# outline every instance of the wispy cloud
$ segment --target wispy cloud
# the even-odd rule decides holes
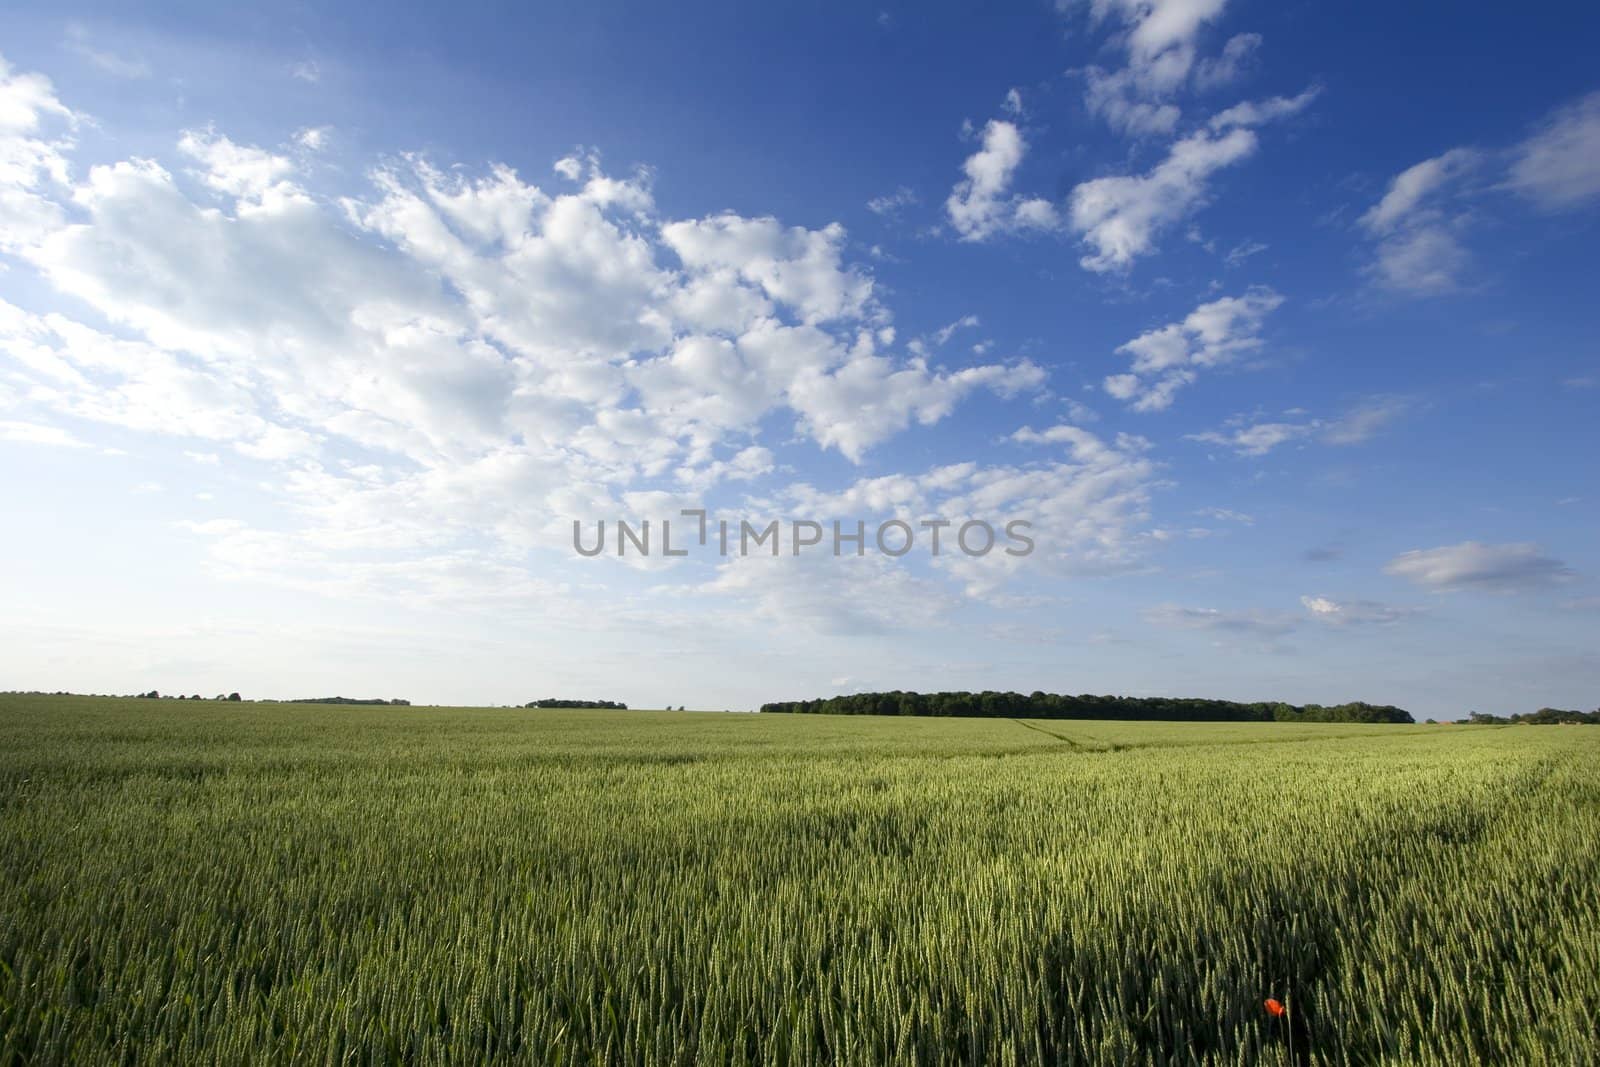
[[[1395,396],[1377,396],[1364,401],[1340,416],[1320,419],[1299,419],[1295,421],[1268,421],[1240,417],[1230,420],[1222,430],[1187,435],[1185,439],[1227,447],[1244,456],[1262,456],[1285,444],[1296,441],[1316,441],[1335,446],[1348,446],[1366,443],[1414,409],[1411,399]]]
[[[88,30],[81,24],[73,23],[68,25],[66,44],[68,49],[81,57],[103,73],[119,78],[130,79],[145,79],[151,77],[152,70],[143,59],[130,58],[93,44]]]
[[[1575,574],[1564,562],[1546,555],[1537,545],[1530,543],[1491,544],[1468,541],[1458,544],[1405,552],[1391,560],[1384,568],[1387,573],[1432,591],[1443,592],[1475,589],[1499,592],[1527,591],[1570,580]]]

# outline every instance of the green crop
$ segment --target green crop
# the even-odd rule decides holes
[[[1333,1063],[1593,1063],[1600,1054],[1600,732],[1588,728],[1127,723],[272,705],[2,696],[0,709],[0,1063],[627,1063],[1287,1063],[1294,1059]],[[1262,1008],[1269,996],[1288,1005],[1281,1019]]]

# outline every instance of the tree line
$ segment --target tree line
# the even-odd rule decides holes
[[[1395,706],[1353,702],[1330,706],[1311,704],[1299,706],[1281,702],[1246,703],[1201,698],[1133,697],[1088,694],[1078,695],[984,691],[923,693],[899,691],[858,693],[819,699],[762,704],[761,713],[924,716],[1219,722],[1414,723],[1412,714]]]
[[[528,702],[524,707],[529,708],[573,708],[627,710],[627,704],[605,700],[585,700],[549,698]]]
[[[1466,721],[1470,724],[1489,725],[1508,725],[1517,724],[1540,725],[1558,725],[1577,724],[1600,725],[1600,709],[1590,712],[1545,707],[1530,713],[1521,713],[1504,716],[1472,711]]]

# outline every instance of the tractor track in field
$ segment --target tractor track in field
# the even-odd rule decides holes
[[[1076,750],[1082,750],[1095,751],[1087,748],[1081,743],[1069,737],[1044,728],[1019,718],[1013,718],[1012,721],[1019,725],[1042,734],[1064,743]]]

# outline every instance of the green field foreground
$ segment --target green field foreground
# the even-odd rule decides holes
[[[0,1063],[757,1063],[1595,1063],[1600,1045],[1600,731],[1592,728],[1052,722],[485,709],[384,708],[0,696]],[[1267,996],[1288,1003],[1286,1020],[1262,1009]]]

